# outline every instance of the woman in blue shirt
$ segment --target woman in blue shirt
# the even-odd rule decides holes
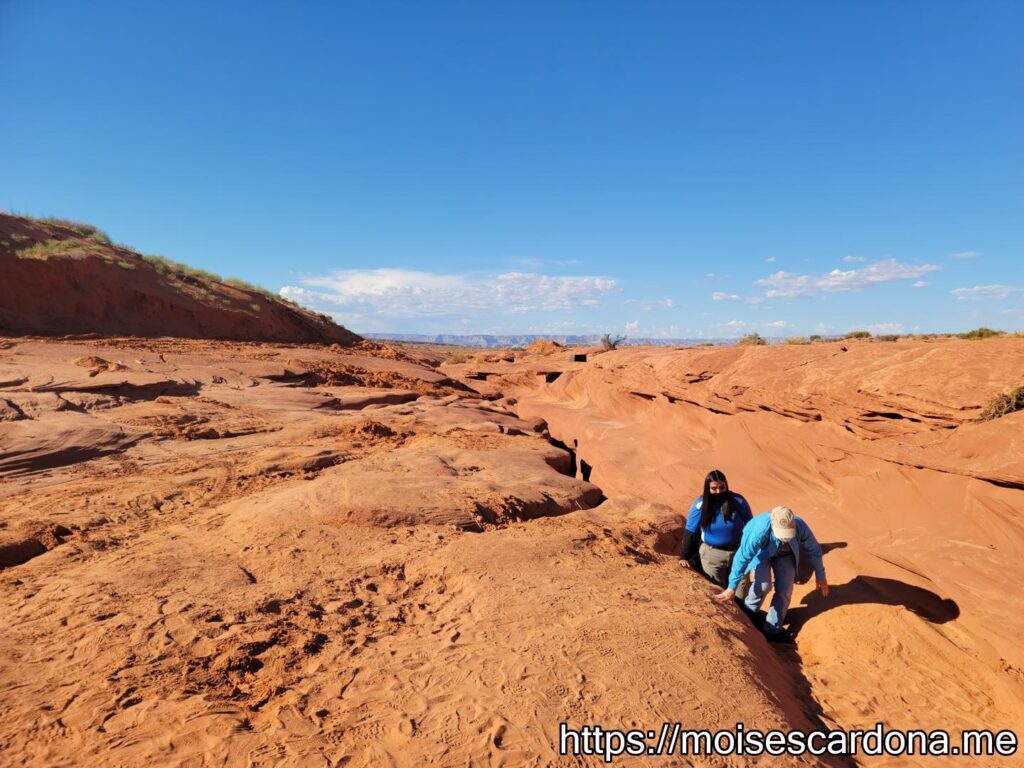
[[[744,528],[753,517],[748,503],[742,496],[729,490],[726,477],[720,470],[712,470],[705,478],[703,495],[694,501],[687,516],[681,553],[681,562],[684,567],[695,568],[699,549],[699,561],[701,569],[714,583],[724,587],[728,585],[733,559],[741,541]]]

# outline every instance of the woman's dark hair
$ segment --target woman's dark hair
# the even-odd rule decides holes
[[[709,472],[705,479],[704,486],[700,526],[704,528],[709,528],[720,508],[725,521],[730,521],[733,513],[733,494],[728,488],[728,482],[724,473],[716,469]],[[720,507],[713,504],[713,496],[710,490],[710,486],[713,481],[726,483],[726,490],[720,497],[722,501]]]

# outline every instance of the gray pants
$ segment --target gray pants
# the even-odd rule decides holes
[[[716,584],[727,588],[735,552],[720,549],[701,543],[699,551],[701,565],[706,575]],[[741,599],[745,598],[748,588],[748,581],[745,574],[736,591],[736,596]]]

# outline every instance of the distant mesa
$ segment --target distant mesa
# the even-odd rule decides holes
[[[240,280],[222,280],[219,276],[158,256],[145,256],[129,247],[116,244],[94,226],[61,219],[37,219],[0,213],[0,335],[66,336],[90,334],[289,342],[358,343],[362,338],[335,324],[329,316],[311,312],[269,292]]]
[[[555,343],[564,346],[597,346],[601,344],[603,334],[587,335],[531,335],[527,334],[505,335],[477,334],[473,335],[439,334],[363,333],[362,336],[371,339],[485,348],[502,348],[519,347],[526,348],[539,341]],[[714,343],[719,344],[733,344],[737,340],[728,338],[676,339],[636,338],[631,337],[621,345],[668,346],[685,346]]]

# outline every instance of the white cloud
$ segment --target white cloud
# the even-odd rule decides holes
[[[871,324],[861,327],[873,334],[878,335],[903,334],[905,327],[903,323],[879,323],[875,324]],[[857,330],[852,328],[849,330]]]
[[[716,276],[716,274],[712,272],[710,272],[706,274],[707,279],[708,278],[715,278]]]
[[[917,288],[927,287],[930,283],[922,280],[919,280],[912,283],[912,287]]]
[[[776,262],[777,258],[773,256],[769,257],[768,257],[764,260],[768,263],[772,263]]]
[[[563,260],[539,258],[535,257],[516,257],[509,260],[511,263],[521,267],[532,269],[538,269],[550,266],[562,267],[567,266],[574,266],[583,263],[578,259],[567,259]]]
[[[942,268],[931,264],[916,265],[902,263],[893,258],[887,258],[867,264],[864,268],[845,270],[836,269],[824,275],[798,275],[782,271],[777,272],[766,278],[755,281],[757,285],[769,287],[765,294],[767,298],[788,297],[811,297],[823,292],[827,293],[860,291],[880,283],[918,278],[925,274]]]
[[[842,261],[848,263],[862,263],[867,261],[866,257],[848,255],[842,258]]]
[[[626,300],[626,304],[638,304],[643,311],[651,311],[656,308],[661,307],[671,309],[676,306],[674,301],[670,298],[666,298],[661,300],[631,299]]]
[[[994,284],[996,285],[976,286],[969,288],[960,288],[952,290],[951,293],[956,296],[958,300],[991,298],[996,299],[1003,299],[1007,298],[1020,290],[1019,288],[1004,285]]]
[[[763,297],[742,297],[736,294],[718,291],[712,293],[713,301],[742,302],[755,307],[762,308],[768,307],[758,307],[767,300]]]
[[[340,270],[328,275],[301,278],[299,286],[284,286],[280,295],[324,312],[334,310],[347,317],[352,315],[405,317],[432,316],[473,313],[519,313],[539,311],[569,310],[579,306],[594,306],[605,295],[618,289],[615,279],[596,276],[553,276],[527,272],[510,272],[496,275],[472,276],[433,273],[400,269],[383,268],[370,270]]]
[[[634,320],[626,322],[625,327],[625,331],[634,331],[638,329],[640,324],[638,320]]]
[[[778,320],[776,321],[769,322],[761,324],[766,328],[779,329],[790,328],[794,326],[790,323],[783,320]]]
[[[974,251],[966,251],[950,254],[948,258],[961,260],[970,259],[980,256],[980,252]]]

